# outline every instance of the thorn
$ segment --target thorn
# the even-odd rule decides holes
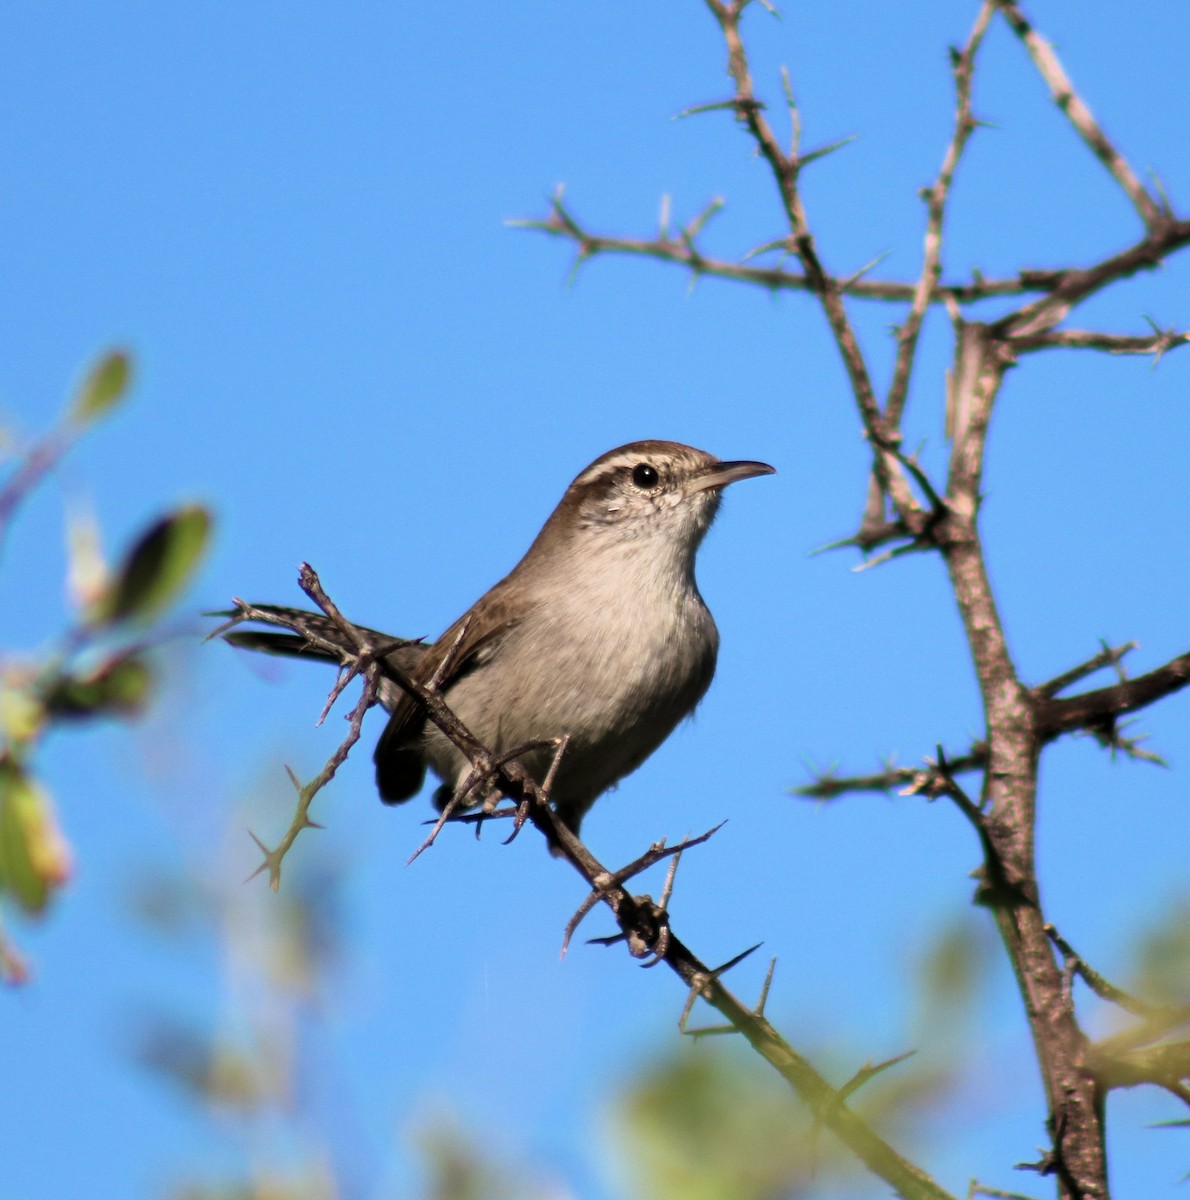
[[[679,1030],[684,1034],[686,1030],[686,1024],[696,1001],[710,983],[714,982],[758,949],[764,943],[758,943],[720,966],[704,974],[698,974],[691,985],[684,1007],[679,1019]]]
[[[763,945],[763,941],[755,944],[714,970],[712,973],[713,978],[718,978],[732,969],[747,958]]]
[[[756,247],[742,256],[739,262],[743,264],[758,256],[776,249],[781,249],[786,253],[791,253],[791,239],[787,236],[772,240]]]
[[[858,135],[849,135],[845,137],[798,157],[797,166],[799,170],[813,162],[835,152],[858,139]]]
[[[626,939],[628,935],[622,932],[613,935],[599,936],[590,938],[586,940],[586,944],[591,945],[597,945],[610,946]]]
[[[815,557],[825,553],[841,549],[859,546],[860,543],[856,535],[852,535],[845,538],[824,544],[809,551],[807,557]]]
[[[573,261],[565,279],[563,284],[564,288],[569,289],[573,287],[577,280],[580,272],[587,258],[586,252],[580,248]]]
[[[796,113],[796,102],[792,87],[790,74],[787,66],[783,65],[780,69],[784,97],[788,107],[791,111]]]
[[[729,1024],[716,1026],[700,1027],[696,1029],[687,1029],[682,1031],[683,1036],[688,1036],[696,1040],[703,1037],[732,1034],[740,1032],[733,1026]]]
[[[714,111],[731,110],[739,112],[742,108],[747,107],[762,112],[766,106],[759,101],[746,102],[737,97],[726,100],[688,107],[675,114],[670,120],[677,120]]]
[[[852,286],[890,256],[891,251],[885,251],[874,258],[867,264],[851,275],[840,281],[838,285],[840,289],[845,290]]]
[[[714,197],[698,215],[690,221],[683,231],[684,236],[688,242],[689,247],[693,253],[693,239],[699,234],[709,221],[725,207],[725,200],[721,197]]]
[[[834,1101],[841,1104],[851,1095],[877,1075],[909,1058],[916,1054],[917,1050],[910,1050],[875,1065],[867,1063],[856,1072],[850,1080],[839,1089]]]
[[[264,856],[264,860],[245,878],[244,883],[246,884],[270,868],[273,853],[250,828],[247,833]]]
[[[757,1017],[763,1017],[768,996],[775,970],[777,959],[775,955],[771,960],[768,970],[759,995],[757,1004],[753,1011]]]

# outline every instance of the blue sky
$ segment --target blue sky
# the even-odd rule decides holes
[[[503,222],[541,213],[555,184],[594,230],[649,235],[664,193],[681,221],[723,196],[706,248],[734,256],[782,232],[767,174],[726,113],[671,121],[681,108],[726,97],[722,44],[703,7],[622,3],[182,5],[79,2],[64,7],[10,6],[1,17],[0,414],[25,437],[47,428],[93,356],[116,343],[136,356],[136,392],[24,511],[6,547],[0,617],[5,647],[34,648],[69,618],[62,586],[62,495],[91,497],[112,553],[167,502],[197,498],[217,512],[217,542],[186,604],[166,695],[144,727],[55,735],[42,762],[78,859],[76,880],[46,921],[16,930],[38,965],[32,987],[0,998],[0,1123],[7,1143],[0,1196],[150,1196],[182,1170],[235,1171],[259,1143],[284,1158],[285,1136],[204,1119],[128,1054],[137,1027],[161,1010],[206,1026],[243,1024],[257,1001],[210,924],[166,940],[133,921],[128,898],[149,876],[187,871],[257,928],[278,902],[260,883],[238,887],[255,862],[246,826],[267,837],[285,826],[283,762],[312,775],[340,737],[337,720],[313,729],[329,681],[312,667],[262,665],[190,638],[191,615],[239,596],[296,603],[295,565],[308,559],[348,616],[404,634],[433,636],[515,562],[571,478],[604,449],[642,437],[677,438],[723,456],[769,460],[780,474],[733,489],[700,559],[699,581],[723,633],[718,678],[696,718],[592,813],[583,832],[607,863],[630,859],[653,839],[730,823],[682,868],[674,926],[709,961],[759,940],[781,959],[768,1012],[799,1046],[853,1067],[915,1045],[913,964],[949,918],[966,912],[978,848],[956,812],[915,799],[853,798],[822,809],[788,797],[811,763],[865,771],[891,752],[908,761],[979,733],[978,699],[940,563],[917,557],[858,574],[846,554],[808,555],[856,526],[868,463],[837,355],[809,298],[770,296],[641,261],[595,261],[567,288],[568,248]],[[363,746],[316,808],[328,831],[300,841],[293,869],[334,874],[344,943],[330,990],[307,1016],[317,1125],[360,1198],[407,1194],[418,1176],[407,1132],[440,1108],[591,1200],[617,1194],[602,1097],[674,1036],[682,989],[614,950],[556,948],[582,887],[528,835],[508,849],[458,832],[406,869],[426,806],[380,807]],[[1186,650],[1188,354],[1150,364],[1083,353],[1028,358],[1007,380],[989,446],[984,526],[991,569],[1018,665],[1037,681],[1091,656],[1101,639],[1139,641],[1137,672]],[[859,138],[806,174],[806,203],[825,263],[843,275],[888,251],[877,277],[912,277],[920,254],[920,187],[933,180],[951,125],[946,46],[964,39],[976,5],[854,2],[749,17],[758,87],[779,108],[778,66],[789,64],[810,145]],[[1058,745],[1043,764],[1039,852],[1047,906],[1068,938],[1110,978],[1130,979],[1144,931],[1187,892],[1189,700],[1182,695],[1142,717],[1173,771],[1111,761],[1086,739]],[[977,133],[958,177],[945,258],[946,277],[1095,261],[1139,236],[1134,213],[1055,111],[1020,47],[999,24],[988,37],[976,90]],[[1157,0],[1127,10],[1096,2],[1029,6],[1115,142],[1180,205],[1190,204],[1186,125],[1190,34],[1181,5]],[[974,1016],[976,1054],[946,1120],[924,1126],[909,1147],[955,1191],[971,1178],[1040,1193],[1010,1169],[1042,1142],[1040,1098],[1012,980],[998,963]],[[1143,1091],[1112,1098],[1117,1194],[1172,1197],[1186,1169],[1185,1133],[1144,1127],[1179,1115],[1171,1101]],[[1188,326],[1186,256],[1088,303],[1077,325],[1144,333],[1145,319]],[[937,316],[928,323],[906,431],[935,471],[945,460],[941,410],[950,330]],[[877,379],[888,379],[895,309],[852,306]],[[734,979],[746,995],[764,975],[759,961]]]

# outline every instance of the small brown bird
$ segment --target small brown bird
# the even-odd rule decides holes
[[[695,554],[717,511],[724,486],[775,470],[755,461],[720,461],[703,451],[669,441],[641,441],[605,453],[576,477],[521,561],[432,644],[409,644],[393,652],[392,659],[425,685],[447,661],[437,687],[458,718],[489,750],[499,754],[533,742],[569,737],[550,791],[558,813],[574,832],[597,797],[641,764],[702,699],[715,671],[719,632],[694,582]],[[441,809],[466,782],[471,765],[406,692],[386,681],[379,697],[391,715],[374,753],[380,798],[397,804],[419,793],[427,765],[442,782],[434,798]],[[332,659],[293,634],[238,630],[226,636],[234,644],[270,652]],[[552,748],[526,751],[521,762],[540,782],[553,759]],[[257,607],[300,616],[333,642],[343,635],[323,616],[268,606]],[[378,642],[390,639],[367,629]]]

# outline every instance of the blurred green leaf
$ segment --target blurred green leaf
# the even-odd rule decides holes
[[[1152,926],[1139,932],[1135,954],[1136,966],[1129,989],[1151,1002],[1177,1006],[1190,1004],[1190,897],[1177,897],[1169,901],[1163,914]]]
[[[41,731],[46,716],[43,702],[27,686],[15,685],[11,682],[0,680],[0,732],[10,745],[16,746],[33,741]]]
[[[284,1095],[286,1083],[284,1056],[276,1060],[268,1051],[240,1046],[221,1036],[208,1037],[170,1019],[160,1019],[139,1037],[135,1053],[140,1062],[196,1098],[247,1113],[266,1111]]]
[[[116,350],[107,353],[93,366],[76,395],[70,411],[70,419],[77,423],[85,424],[97,419],[117,404],[127,390],[131,375],[131,366],[129,357],[124,351]]]
[[[149,621],[174,600],[189,580],[208,542],[211,520],[206,508],[195,505],[181,507],[154,523],[132,548],[93,610],[92,619],[100,624],[126,620]]]
[[[417,1193],[425,1200],[565,1200],[573,1194],[554,1180],[549,1180],[527,1164],[510,1160],[505,1146],[493,1150],[493,1139],[482,1137],[482,1131],[466,1128],[451,1115],[442,1113],[430,1116],[413,1135],[423,1161],[426,1180],[423,1191]]]
[[[720,1052],[702,1044],[695,1050],[684,1049],[648,1066],[617,1102],[613,1114],[616,1141],[628,1156],[628,1194],[653,1200],[766,1200],[803,1194],[815,1174],[829,1174],[838,1161],[830,1141],[816,1147],[810,1135],[810,1122],[790,1090],[742,1054]]]
[[[97,668],[82,675],[63,674],[56,677],[45,693],[44,703],[48,712],[55,718],[85,718],[103,715],[134,716],[142,710],[149,697],[153,681],[150,669],[137,652],[132,652],[109,659]]]
[[[8,891],[27,913],[43,910],[52,892],[66,880],[70,871],[69,849],[57,826],[49,796],[11,759],[0,760],[0,891]]]
[[[924,1048],[936,1047],[944,1040],[951,1041],[968,1027],[975,1013],[981,991],[987,983],[991,963],[995,954],[994,933],[982,913],[960,913],[944,921],[918,957],[919,1009],[916,1023],[919,1030],[912,1040]]]

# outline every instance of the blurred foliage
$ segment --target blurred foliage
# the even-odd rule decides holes
[[[72,856],[47,790],[38,778],[37,758],[44,735],[56,726],[108,717],[129,718],[141,713],[154,689],[144,630],[175,600],[192,576],[210,537],[210,517],[204,508],[188,504],[153,521],[113,570],[103,561],[98,527],[91,517],[73,516],[67,532],[68,563],[66,589],[76,615],[74,622],[32,653],[20,656],[0,646],[0,913],[14,909],[25,917],[42,913],[69,878]],[[0,429],[0,441],[15,462],[0,480],[0,552],[12,520],[78,437],[125,399],[131,378],[131,362],[123,351],[111,351],[94,364],[68,404],[57,426],[31,445],[18,451],[15,433]],[[29,971],[22,955],[0,926],[0,977],[13,983],[25,980]]]
[[[211,1170],[209,1178],[188,1174],[163,1193],[171,1200],[325,1200],[350,1195],[387,1193],[366,1176],[369,1147],[360,1143],[369,1122],[360,1110],[347,1066],[336,1061],[330,1018],[342,1001],[345,964],[343,892],[348,883],[345,869],[326,853],[296,861],[284,891],[278,894],[245,887],[237,870],[214,868],[208,857],[191,873],[154,874],[140,879],[128,898],[133,917],[171,949],[195,957],[214,941],[223,964],[222,994],[215,1017],[205,1022],[168,1010],[130,1016],[128,1038],[132,1056],[222,1138],[239,1169]],[[488,1132],[473,1136],[445,1110],[428,1118],[420,1110],[412,1129],[394,1130],[388,1152],[396,1151],[398,1133],[409,1137],[421,1157],[423,1181],[418,1193],[430,1200],[566,1200],[570,1193],[541,1184],[529,1170],[494,1153]],[[242,813],[229,820],[227,846],[242,849]],[[253,788],[250,807],[255,815],[271,797]],[[288,794],[271,796],[278,804],[288,804]]]
[[[818,1140],[811,1121],[786,1084],[749,1055],[704,1043],[683,1046],[680,1052],[651,1064],[629,1089],[611,1115],[617,1142],[627,1154],[630,1174],[629,1193],[650,1200],[766,1200],[804,1195],[816,1171],[831,1171],[838,1163],[833,1143]]]
[[[1132,986],[1137,994],[1154,1003],[1175,1006],[1190,1006],[1190,897],[1181,897],[1170,902],[1158,923],[1142,933],[1137,944],[1135,977]]]
[[[565,1200],[572,1194],[555,1186],[550,1187],[532,1178],[528,1170],[497,1160],[490,1147],[490,1139],[481,1143],[479,1139],[466,1133],[449,1117],[441,1116],[424,1126],[414,1138],[422,1157],[426,1178],[423,1200]]]
[[[855,1160],[818,1124],[785,1083],[736,1039],[727,1037],[682,1043],[673,1053],[648,1063],[610,1107],[614,1140],[626,1157],[625,1192],[642,1200],[768,1200],[840,1192],[858,1175]],[[945,1137],[945,1106],[971,1056],[979,1009],[995,955],[995,935],[984,913],[971,911],[941,926],[915,956],[916,1003],[911,1014],[912,1039],[899,1056],[880,1062],[862,1062],[863,1049],[815,1047],[812,1056],[847,1095],[847,1103],[883,1134],[919,1144],[930,1130]]]
[[[141,880],[129,899],[134,916],[172,948],[193,954],[212,939],[219,945],[224,966],[224,995],[219,1016],[209,1024],[166,1011],[137,1016],[130,1023],[131,1052],[140,1064],[195,1110],[196,1117],[214,1122],[245,1165],[240,1178],[186,1178],[166,1193],[174,1200],[331,1200],[349,1191],[337,1178],[344,1170],[329,1146],[325,1129],[326,1087],[318,1066],[325,1061],[317,1038],[340,971],[342,871],[322,855],[314,864],[295,871],[291,886],[280,897],[245,888],[230,870],[216,870],[208,860],[192,874],[155,875]],[[340,1118],[351,1104],[337,1095],[329,1103]],[[242,825],[237,819],[233,834],[242,838]]]
[[[379,1185],[358,1131],[376,1124],[358,1109],[347,1063],[339,1064],[328,1018],[344,1000],[344,979],[351,976],[342,899],[348,871],[325,852],[298,860],[286,889],[278,894],[242,887],[237,871],[214,869],[208,858],[193,875],[163,874],[141,880],[130,900],[138,919],[177,952],[193,955],[199,943],[217,941],[225,975],[216,1017],[203,1025],[170,1011],[137,1017],[131,1037],[137,1060],[226,1141],[243,1167],[238,1177],[187,1178],[167,1193],[170,1200],[322,1200],[355,1194],[410,1195],[432,1200],[568,1200],[577,1193],[539,1165],[518,1160],[492,1120],[473,1126],[453,1115],[451,1101],[422,1103],[410,1120],[395,1114],[390,1145],[379,1149],[380,1165],[407,1138],[420,1157],[421,1181],[400,1191]],[[613,1089],[603,1107],[611,1136],[598,1158],[618,1171],[618,1194],[643,1200],[767,1200],[845,1192],[861,1171],[782,1081],[733,1037],[686,1039]],[[973,911],[941,927],[911,956],[918,999],[908,1018],[920,1053],[885,1070],[856,1066],[869,1050],[814,1049],[840,1086],[857,1073],[863,1080],[846,1101],[881,1131],[921,1142],[927,1133],[945,1138],[951,1087],[967,1061],[995,940],[985,913]],[[229,820],[228,846],[236,847],[243,837],[242,818]],[[251,810],[256,817],[269,796],[251,788]],[[271,799],[283,807],[289,797],[279,788]]]
[[[100,625],[114,624],[122,621],[149,622],[170,604],[188,580],[207,543],[210,529],[210,517],[202,507],[193,505],[183,507],[161,518],[147,529],[130,550],[108,585],[99,595],[90,615],[91,620]]]
[[[917,988],[914,1039],[922,1046],[945,1052],[948,1046],[969,1037],[980,997],[989,983],[994,964],[998,961],[998,941],[994,928],[983,910],[968,910],[950,916],[940,926],[917,957]]]
[[[317,1174],[291,1178],[266,1174],[247,1182],[223,1185],[182,1183],[168,1193],[169,1200],[335,1200],[341,1194],[328,1174]]]

